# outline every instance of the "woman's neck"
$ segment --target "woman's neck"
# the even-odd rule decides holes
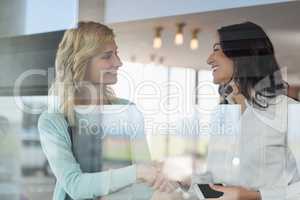
[[[111,103],[108,98],[105,91],[105,86],[103,85],[98,84],[94,84],[92,85],[91,85],[79,88],[75,95],[75,105],[100,105],[111,104]]]
[[[246,98],[240,93],[239,94],[233,95],[232,98],[235,103],[240,105],[241,107],[241,111],[243,114],[246,108],[246,104],[245,102]]]
[[[246,102],[245,104],[246,99],[242,93],[241,93],[239,88],[235,82],[231,79],[230,83],[228,83],[231,87],[232,88],[232,92],[230,93],[230,97],[233,101],[235,104],[239,104],[241,107],[241,111],[243,114],[246,108]]]

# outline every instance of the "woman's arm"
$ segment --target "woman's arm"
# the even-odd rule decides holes
[[[288,118],[288,127],[289,125],[288,132],[288,145],[287,152],[284,158],[288,161],[286,167],[287,167],[284,173],[287,176],[293,179],[289,185],[275,186],[267,188],[260,188],[261,195],[263,200],[274,199],[274,200],[289,199],[300,199],[300,189],[299,191],[300,185],[300,155],[299,146],[300,142],[299,129],[299,124],[296,123],[299,121],[290,121],[292,118]],[[289,106],[297,106],[292,108],[296,109],[300,104],[289,104]],[[288,117],[290,117],[291,114],[289,110]],[[296,111],[294,116],[297,115]]]
[[[58,182],[73,199],[79,199],[92,198],[96,196],[101,196],[106,195],[125,186],[132,184],[136,181],[136,169],[135,165],[119,169],[95,173],[82,173],[79,165],[76,161],[71,150],[71,143],[67,129],[68,126],[62,115],[58,113],[44,113],[39,120],[38,126],[42,146],[50,165]]]
[[[262,200],[275,199],[273,200],[288,199],[300,199],[300,173],[299,175],[300,170],[299,166],[300,162],[300,156],[297,150],[297,143],[299,146],[299,140],[296,139],[298,138],[293,138],[294,140],[289,142],[289,153],[287,154],[290,162],[287,169],[286,170],[285,174],[289,177],[294,177],[290,184],[288,185],[275,186],[266,188],[260,188],[260,191]],[[295,146],[292,145],[294,142]]]
[[[234,186],[226,186],[210,185],[210,187],[214,190],[219,191],[224,193],[222,197],[218,198],[211,198],[211,200],[261,200],[261,195],[259,191],[255,191],[247,189],[242,187]]]
[[[296,182],[295,182],[285,187],[281,187],[265,188],[260,189],[261,196],[261,200],[266,200],[270,199],[275,200],[289,199],[293,200],[300,199],[300,189],[299,191],[300,185],[300,181]]]

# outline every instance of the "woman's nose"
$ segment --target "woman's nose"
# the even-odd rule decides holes
[[[113,61],[113,66],[118,68],[122,66],[123,64],[120,58],[118,57],[120,56],[115,56],[114,63]]]
[[[207,64],[211,65],[214,61],[214,57],[212,52],[207,59]]]

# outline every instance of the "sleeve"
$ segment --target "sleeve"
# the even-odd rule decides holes
[[[259,190],[261,194],[261,199],[264,200],[296,200],[300,199],[300,190],[299,192],[300,185],[300,181],[293,183],[285,187],[279,187],[267,188],[263,188]]]
[[[272,188],[261,188],[259,191],[261,196],[261,200],[282,200],[286,199],[286,188],[284,187],[274,187]]]
[[[289,185],[288,183],[286,186],[281,186],[269,188],[263,188],[259,189],[259,190],[261,194],[261,199],[264,200],[280,200],[284,199],[291,200],[296,200],[300,199],[300,173],[299,175],[300,169],[300,152],[298,147],[300,142],[300,139],[299,134],[289,135],[288,149],[287,154],[287,158],[288,162],[286,166],[286,171],[285,175],[292,178]]]
[[[80,168],[73,155],[71,149],[71,143],[67,129],[68,125],[64,118],[58,114],[51,113],[45,113],[40,116],[38,126],[42,147],[45,154],[49,162],[49,164],[58,182],[69,195],[74,199],[83,199],[106,195],[114,191],[131,184],[136,181],[136,169],[134,165],[128,167],[112,170],[94,173],[83,173]]]

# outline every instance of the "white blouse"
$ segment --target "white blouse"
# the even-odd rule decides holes
[[[208,174],[211,174],[211,182],[216,183],[222,183],[226,185],[239,186],[260,191],[262,196],[262,200],[284,200],[282,199],[296,200],[300,200],[300,169],[297,165],[297,160],[299,166],[299,158],[295,156],[298,154],[295,147],[300,145],[299,136],[292,140],[288,140],[288,105],[297,103],[293,100],[283,95],[277,97],[266,110],[260,110],[246,103],[246,109],[236,121],[227,121],[224,134],[215,134],[211,135],[208,149],[207,168]],[[202,175],[193,177],[193,182],[199,183],[204,181]],[[227,124],[231,122],[235,123],[232,131]],[[232,116],[228,116],[224,118],[232,118]]]

